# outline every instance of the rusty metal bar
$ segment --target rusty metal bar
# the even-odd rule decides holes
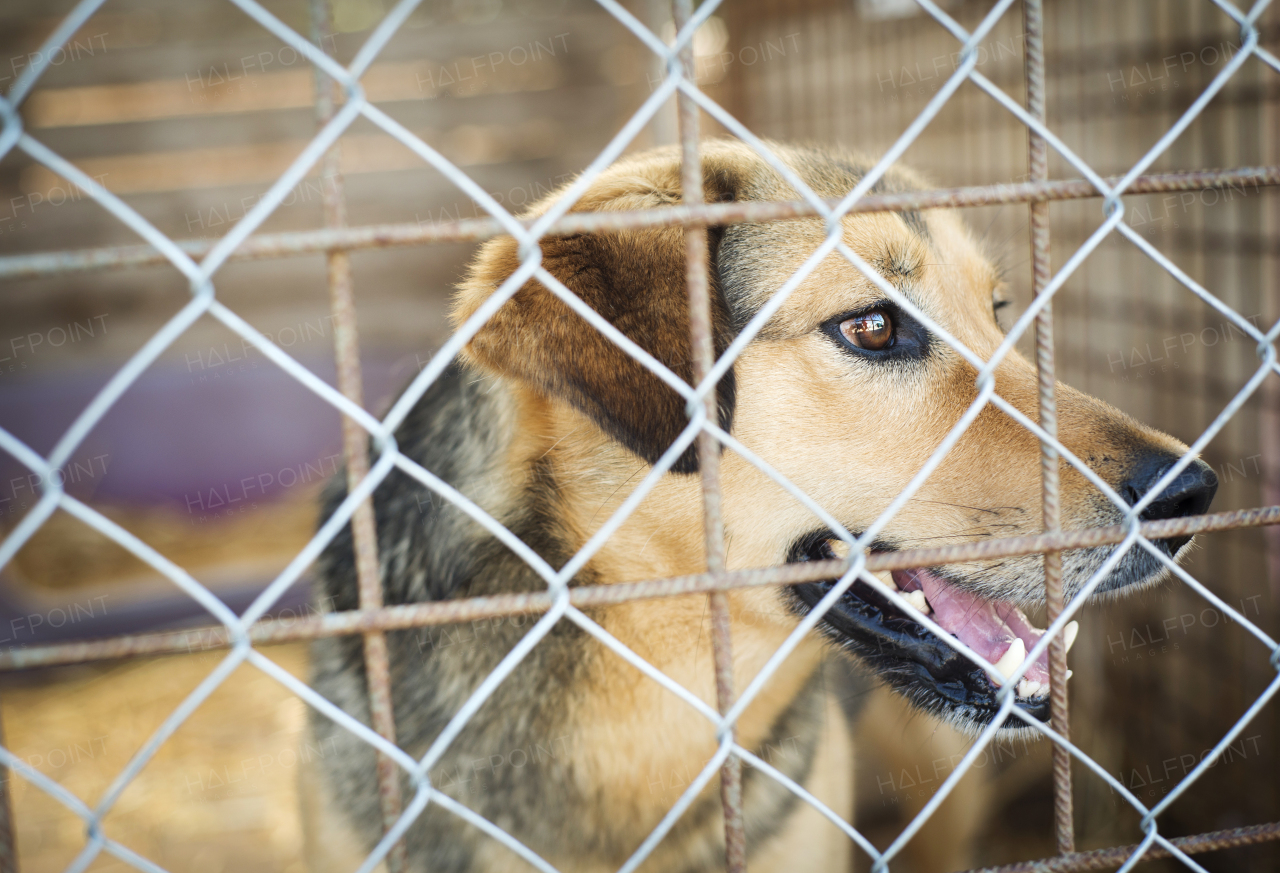
[[[1070,873],[1113,869],[1119,867],[1138,849],[1138,844],[1075,853],[1037,860],[972,870],[966,873]],[[1185,853],[1193,854],[1226,849],[1280,839],[1280,822],[1204,833],[1185,837],[1170,838],[1169,842]],[[1170,857],[1172,853],[1162,845],[1152,845],[1143,854],[1143,860],[1155,860]]]
[[[338,248],[349,250],[479,241],[506,233],[494,219],[465,219],[453,222],[392,224],[253,235],[228,256],[228,260],[252,260],[315,254]],[[571,213],[549,226],[548,236],[680,225],[719,226],[736,223],[753,223],[814,217],[817,209],[800,200],[686,205],[626,212]],[[1056,180],[865,195],[848,211],[853,214],[970,207],[1041,201],[1084,199],[1102,196],[1087,180]],[[122,245],[72,251],[60,251],[0,257],[0,279],[19,279],[59,274],[166,264],[167,259],[149,245]],[[1138,176],[1125,192],[1130,195],[1236,187],[1280,185],[1280,165]],[[193,258],[200,259],[214,246],[214,241],[188,240],[175,243]],[[1113,184],[1119,177],[1108,177]]]
[[[386,631],[549,609],[554,599],[545,592],[383,607],[374,501],[366,499],[351,520],[360,609],[299,620],[264,620],[249,629],[252,642],[263,643],[357,633],[362,636],[372,727],[394,744],[395,732]],[[348,399],[363,405],[350,250],[480,240],[504,233],[497,221],[482,219],[433,224],[348,227],[337,144],[323,158],[325,229],[298,233],[264,234],[244,243],[232,257],[237,260],[324,253],[334,321],[338,388]],[[683,227],[686,246],[692,376],[700,385],[715,361],[715,336],[707,271],[707,226],[813,217],[819,211],[803,202],[705,204],[699,154],[699,111],[691,98],[678,94],[684,203],[675,208],[627,213],[581,213],[564,217],[547,231],[553,235],[652,227]],[[708,594],[717,707],[726,713],[734,697],[728,591],[749,586],[789,584],[831,578],[848,570],[847,561],[832,561],[730,572],[725,569],[725,537],[721,503],[720,446],[706,429],[696,440],[701,482],[707,573],[675,578],[571,590],[574,605],[593,606],[655,597]],[[1043,534],[870,556],[869,570],[906,568],[1019,555],[1042,555],[1050,622],[1062,614],[1062,551],[1121,542],[1129,533],[1121,526],[1061,532],[1059,504],[1059,458],[1047,440],[1057,436],[1052,309],[1047,300],[1035,321],[1040,424],[1049,436],[1041,446]],[[1048,181],[1046,143],[1029,131],[1029,179],[1026,183],[875,195],[863,198],[850,212],[863,213],[1029,202],[1034,294],[1041,295],[1050,280],[1049,201],[1100,196],[1085,180]],[[221,627],[0,652],[0,670],[226,646],[228,633]],[[1070,759],[1064,748],[1054,745],[1054,783],[1058,857],[992,868],[985,873],[1105,869],[1121,865],[1139,846],[1074,852]],[[26,278],[163,263],[164,257],[147,245],[0,257],[0,279]],[[1280,166],[1140,177],[1128,186],[1128,194],[1280,184]],[[1280,505],[1143,525],[1143,534],[1154,539],[1186,533],[1280,524]],[[739,759],[729,755],[721,770],[726,869],[746,871]],[[1044,120],[1043,0],[1023,0],[1028,112]],[[1280,839],[1280,822],[1171,839],[1182,852],[1202,852]],[[1069,733],[1065,648],[1059,636],[1049,646],[1052,722],[1065,738]],[[352,489],[368,475],[367,433],[352,420],[342,418],[347,488]],[[378,754],[377,773],[385,829],[401,816],[400,777],[391,758]],[[6,772],[0,767],[0,873],[17,871]],[[321,124],[332,118],[339,95],[334,82],[316,70],[316,111]],[[329,36],[329,0],[309,0],[314,41],[322,47]],[[678,30],[691,20],[694,0],[672,0]],[[400,873],[407,865],[402,841],[387,855],[387,870]],[[692,42],[679,56],[688,79],[695,77]],[[213,244],[188,240],[180,247],[200,258]],[[714,385],[706,398],[708,420],[715,425],[717,406]],[[1169,857],[1170,850],[1156,845],[1144,851],[1143,860]]]
[[[10,786],[11,772],[7,767],[0,765],[0,873],[17,873],[18,865],[12,811]],[[5,746],[5,741],[2,718],[0,718],[0,747]]]
[[[402,605],[297,618],[259,620],[248,631],[253,644],[268,644],[360,633],[373,629],[390,630],[468,622],[502,616],[546,612],[554,603],[546,591]],[[847,561],[823,561],[597,586],[571,588],[570,603],[580,608],[602,606],[647,599],[704,594],[710,591],[797,584],[840,577],[849,568]],[[0,650],[0,673],[119,658],[194,652],[228,647],[226,628],[216,626],[178,631],[122,636],[105,639]],[[1121,543],[1129,533],[1122,525],[1021,537],[1003,538],[923,549],[875,553],[868,557],[866,567],[871,572],[929,567]],[[1280,524],[1280,505],[1261,508],[1143,523],[1139,528],[1147,539]]]
[[[708,273],[707,227],[693,224],[684,229],[692,373],[692,384],[701,384],[714,365],[716,354]],[[701,482],[706,568],[709,574],[723,573],[725,566],[725,549],[720,470],[720,445],[711,432],[704,428],[695,440]],[[746,873],[746,846],[742,808],[742,760],[730,754],[721,766],[720,781],[725,840],[725,868],[728,873]],[[728,593],[714,590],[707,595],[718,712],[725,714],[734,703],[733,661]],[[682,164],[682,203],[693,208],[703,204],[703,178],[699,149],[699,108],[691,97],[680,91],[677,98]],[[692,0],[673,0],[673,20],[678,33],[692,17]],[[680,53],[680,61],[689,82],[695,79],[694,53],[691,39]],[[707,424],[714,426],[718,423],[717,392],[713,384],[705,397]],[[731,736],[737,733],[734,725],[726,726]]]
[[[328,284],[333,322],[338,390],[361,408],[363,390],[354,295],[349,252],[342,248],[331,248],[326,252]],[[394,744],[396,736],[391,688],[389,657],[385,632],[378,628],[363,632],[363,652],[369,699],[371,726],[381,737]],[[350,519],[361,610],[379,609],[383,606],[382,587],[373,501],[371,496],[359,505]],[[346,228],[345,184],[341,172],[341,146],[336,141],[323,158],[323,176],[330,184],[321,187],[326,227],[337,231]],[[351,417],[342,416],[342,441],[348,491],[355,489],[368,474],[368,433]],[[384,833],[395,825],[402,812],[399,768],[393,759],[379,751],[376,766]],[[320,127],[332,119],[339,96],[337,84],[317,66],[315,70],[316,110]],[[319,47],[331,42],[330,0],[310,0],[312,39]],[[398,841],[385,857],[388,873],[400,873],[407,868],[404,841]]]
[[[1056,380],[1054,354],[1052,300],[1047,300],[1036,317],[1035,336],[1040,426],[1051,439],[1057,438]],[[1027,112],[1041,123],[1045,121],[1045,77],[1042,0],[1023,0],[1025,66]],[[1074,836],[1071,755],[1064,745],[1053,745],[1054,806],[1057,847],[1060,855],[1074,852]],[[1029,204],[1033,295],[1041,296],[1052,278],[1051,263],[1049,202],[1041,200]],[[1048,655],[1051,722],[1064,739],[1070,738],[1065,637],[1060,633],[1050,640]],[[1059,454],[1049,441],[1041,441],[1042,524],[1045,534],[1061,530]],[[1051,551],[1044,553],[1044,583],[1049,624],[1057,620],[1064,608],[1062,585],[1062,552]],[[1029,180],[1036,183],[1048,179],[1048,152],[1046,140],[1028,128],[1028,158]]]

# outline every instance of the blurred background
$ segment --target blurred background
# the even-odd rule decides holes
[[[27,131],[112,191],[173,239],[217,239],[251,208],[315,132],[311,67],[228,2],[113,0],[91,18],[51,65],[22,109]],[[341,462],[338,415],[210,317],[188,329],[97,426],[66,469],[66,486],[242,609],[310,537],[316,492]],[[650,53],[604,9],[583,0],[425,0],[363,79],[371,99],[464,170],[504,206],[520,210],[586,167],[652,91],[663,71]],[[917,115],[959,62],[957,41],[909,0],[728,0],[696,37],[698,84],[759,136],[882,152]],[[1145,802],[1154,803],[1228,730],[1275,676],[1262,645],[1184,585],[1172,584],[1086,613],[1072,657],[1073,740]],[[175,734],[107,817],[108,833],[170,870],[302,870],[294,781],[298,762],[326,753],[302,742],[303,705],[262,673],[243,667]],[[1059,378],[1190,444],[1256,371],[1255,345],[1125,240],[1112,234],[1055,298]],[[1207,0],[1047,1],[1048,124],[1100,173],[1124,173],[1169,127],[1239,49],[1238,28]],[[111,374],[188,300],[187,284],[172,267],[153,267],[6,281],[0,299],[0,425],[45,453]],[[92,805],[148,735],[219,659],[212,653],[0,677],[7,747]],[[209,622],[199,607],[117,545],[64,514],[56,514],[0,574],[0,645],[11,647]],[[1280,193],[1248,187],[1127,198],[1129,224],[1217,297],[1264,330],[1280,318]],[[448,335],[444,306],[474,247],[441,245],[353,253],[367,406],[381,413]],[[987,757],[895,869],[926,871],[1039,857],[1053,852],[1048,748],[1014,744]],[[860,744],[858,825],[885,846],[936,790],[960,741],[867,691],[874,741]],[[218,298],[323,378],[333,381],[332,331],[322,256],[230,262],[216,276]],[[341,140],[350,224],[448,221],[484,214],[474,202],[387,135],[361,120]],[[0,162],[0,256],[138,242],[136,236],[73,185],[15,151]],[[1149,172],[1280,164],[1280,78],[1252,58]],[[1177,835],[1280,819],[1280,722],[1274,702],[1259,713],[1220,762],[1162,818],[1162,833]],[[905,155],[941,187],[1024,181],[1026,129],[986,95],[966,83]],[[1222,482],[1215,511],[1280,503],[1280,379],[1270,378],[1203,452]],[[1187,569],[1269,634],[1280,635],[1280,538],[1257,529],[1206,535]],[[22,870],[61,871],[84,844],[80,821],[18,777],[11,781]],[[73,3],[0,1],[0,88],[7,89]],[[1138,841],[1138,817],[1100,779],[1076,767],[1077,842],[1084,849]],[[1007,272],[1017,314],[1029,299],[1027,208],[1014,205],[963,210]],[[982,46],[977,69],[1022,101],[1023,31],[1016,4]],[[324,48],[346,63],[387,10],[383,0],[333,0],[335,35]],[[1053,264],[1060,267],[1102,220],[1098,199],[1052,204]],[[326,179],[318,170],[287,195],[262,232],[320,228]],[[13,528],[38,498],[40,481],[7,455],[0,458],[0,533]],[[1205,856],[1209,870],[1280,870],[1274,844]],[[675,109],[668,105],[632,145],[636,149],[675,141]],[[673,32],[666,3],[631,0],[629,10],[668,38]],[[264,3],[299,32],[308,33],[305,2]],[[966,28],[977,24],[990,4],[957,0],[943,5]],[[282,645],[271,656],[303,676],[305,648]],[[278,616],[309,611],[304,583],[280,602]],[[1280,10],[1261,18],[1262,45],[1280,47]],[[1079,176],[1051,155],[1050,178]],[[90,869],[125,867],[104,855]]]

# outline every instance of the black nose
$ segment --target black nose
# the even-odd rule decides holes
[[[1218,478],[1209,465],[1198,459],[1193,461],[1150,502],[1139,516],[1144,521],[1152,521],[1179,518],[1207,513],[1218,486]],[[1117,491],[1132,506],[1147,494],[1176,462],[1176,458],[1164,453],[1152,453],[1142,459]],[[1191,536],[1180,536],[1161,541],[1174,553],[1191,540]]]

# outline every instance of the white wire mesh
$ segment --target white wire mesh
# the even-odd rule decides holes
[[[669,46],[614,0],[598,2],[663,62],[666,73],[659,85],[557,202],[527,229],[477,184],[432,147],[367,101],[359,80],[417,5],[417,0],[400,1],[375,29],[346,69],[253,0],[231,0],[250,17],[339,83],[347,99],[268,191],[198,263],[127,204],[25,131],[18,109],[48,66],[52,50],[66,43],[103,2],[81,0],[0,102],[0,158],[15,148],[72,182],[166,257],[188,280],[193,297],[110,378],[45,458],[2,429],[0,447],[41,477],[44,495],[0,545],[2,567],[59,508],[129,550],[205,608],[229,633],[233,648],[140,748],[92,808],[2,747],[0,762],[53,797],[86,823],[86,845],[67,870],[84,871],[103,850],[140,870],[163,869],[103,834],[102,819],[167,739],[243,663],[253,664],[323,715],[396,762],[415,786],[414,797],[359,870],[373,871],[426,806],[433,803],[496,839],[540,871],[556,869],[511,835],[431,785],[428,774],[478,710],[536,645],[562,620],[574,623],[715,725],[719,749],[621,869],[625,873],[644,862],[729,757],[735,754],[832,820],[873,861],[873,871],[885,870],[986,750],[1005,717],[1014,717],[1063,747],[1142,815],[1143,842],[1121,869],[1130,870],[1148,846],[1160,845],[1190,869],[1203,869],[1158,832],[1157,818],[1201,776],[1280,688],[1278,676],[1204,758],[1160,802],[1148,807],[1087,754],[1013,705],[1016,682],[1130,549],[1144,549],[1256,639],[1280,672],[1280,644],[1176,564],[1139,531],[1139,515],[1220,431],[1270,374],[1280,374],[1276,348],[1280,322],[1264,332],[1190,277],[1124,222],[1126,188],[1162,155],[1251,57],[1280,72],[1280,61],[1259,46],[1258,19],[1270,0],[1242,12],[1226,0],[1211,1],[1240,25],[1241,48],[1178,120],[1111,186],[1055,135],[976,69],[978,47],[1015,1],[999,0],[971,33],[930,0],[916,1],[961,44],[955,71],[898,139],[835,207],[830,207],[760,140],[686,77],[678,55],[720,3],[705,1]],[[874,539],[927,481],[988,404],[1011,417],[1056,451],[1123,512],[1130,533],[1076,595],[998,692],[1000,712],[909,825],[883,852],[792,780],[732,740],[732,726],[801,641],[857,577],[873,582],[864,565]],[[377,462],[306,546],[240,617],[197,579],[94,509],[65,493],[56,474],[98,422],[169,346],[206,312],[260,351],[267,359],[366,430],[378,451]],[[518,242],[520,266],[433,356],[381,422],[365,412],[218,300],[213,277],[237,247],[253,234],[356,119],[362,117],[395,138],[475,201]],[[253,648],[247,632],[294,583],[394,467],[400,469],[484,527],[544,579],[555,603],[476,689],[420,759],[415,760]],[[424,393],[497,310],[533,277],[589,324],[688,401],[689,424],[614,513],[564,566],[555,569],[477,504],[400,452],[392,435]],[[621,333],[541,266],[540,238],[580,198],[678,91],[761,155],[826,222],[826,239],[758,311],[699,385],[690,386]],[[617,530],[703,429],[775,482],[851,547],[848,571],[770,658],[723,716],[569,604],[568,584]],[[834,251],[978,370],[976,398],[901,492],[861,535],[855,538],[834,515],[706,417],[705,396],[797,287]],[[1102,219],[1087,241],[1064,263],[988,360],[977,355],[930,318],[843,241],[841,219],[885,175],[968,80],[1041,137],[1103,194]],[[1115,231],[1258,343],[1259,366],[1189,449],[1138,502],[1130,506],[1082,461],[999,395],[995,370],[1081,263]],[[889,592],[890,600],[975,664],[994,674],[995,668],[919,612],[899,593]]]

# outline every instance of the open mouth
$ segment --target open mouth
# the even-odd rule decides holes
[[[896,590],[916,609],[1007,676],[1018,668],[1043,634],[1014,603],[983,598],[929,569],[919,569],[877,574],[877,585],[858,578],[822,618],[821,625],[826,633],[873,668],[885,680],[921,708],[970,728],[988,724],[1001,709],[996,697],[1001,681],[965,657],[890,600],[887,591]],[[1046,650],[1028,667],[1016,687],[1016,706],[1042,722],[1048,722],[1050,685]],[[795,561],[833,559],[847,555],[847,547],[839,540],[820,538],[798,552]],[[798,608],[806,613],[834,587],[835,580],[793,586]],[[1063,630],[1068,649],[1073,644],[1078,626],[1073,621]],[[1020,720],[1010,718],[1005,728],[1026,727]]]

